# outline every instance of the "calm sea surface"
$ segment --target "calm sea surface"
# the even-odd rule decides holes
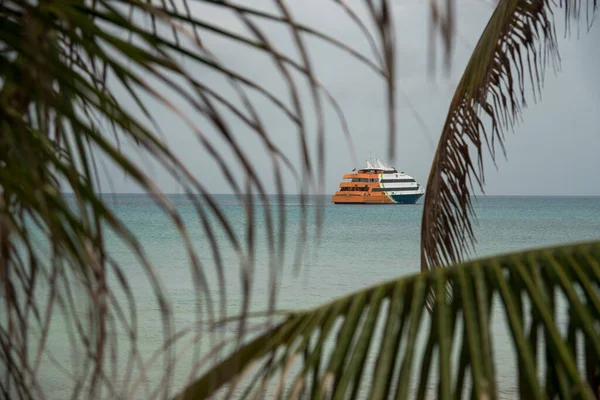
[[[311,198],[303,214],[298,196],[286,196],[282,204],[277,198],[271,198],[274,231],[273,246],[278,249],[282,239],[278,231],[279,211],[284,210],[287,230],[283,247],[284,262],[276,265],[278,288],[277,309],[290,310],[308,308],[381,281],[419,272],[420,225],[423,199],[417,205],[379,206],[337,206],[329,203],[329,198]],[[171,196],[178,208],[204,273],[205,286],[210,292],[215,318],[240,315],[243,295],[241,269],[254,271],[248,285],[252,288],[251,309],[259,312],[269,306],[270,280],[274,275],[270,273],[269,262],[273,253],[266,233],[268,224],[264,217],[264,205],[256,204],[255,232],[247,232],[246,205],[232,196],[223,195],[215,197],[223,215],[231,224],[234,234],[239,235],[241,251],[237,252],[222,229],[214,228],[214,244],[202,229],[202,221],[192,202],[182,196]],[[477,197],[474,202],[478,218],[476,257],[563,243],[600,239],[600,197]],[[173,310],[174,330],[192,329],[175,347],[181,358],[177,364],[175,381],[180,384],[191,367],[194,347],[202,354],[210,346],[209,335],[195,325],[199,315],[205,321],[208,317],[206,296],[197,296],[188,256],[180,235],[148,197],[140,195],[106,195],[116,213],[139,240],[163,284]],[[163,344],[163,325],[154,287],[150,283],[147,272],[126,245],[109,235],[108,244],[112,257],[118,262],[134,293],[137,327],[137,346],[145,361]],[[506,398],[513,397],[515,364],[504,328],[502,315],[494,320],[497,367],[500,387]],[[56,361],[82,375],[90,372],[73,357],[66,323],[57,320],[53,325],[48,340],[48,347]],[[40,371],[46,397],[53,399],[69,398],[73,390],[71,381],[49,358],[45,358]],[[126,394],[118,383],[127,382],[128,390],[133,391],[137,377],[126,378],[128,346],[128,336],[117,326],[119,341],[119,371],[111,380],[120,394]],[[163,366],[161,356],[147,370],[135,390],[135,397],[147,399],[158,385]],[[307,226],[308,240],[300,264],[294,261],[304,222]],[[248,235],[255,237],[255,249],[250,263],[244,254],[249,254],[246,239]],[[319,209],[323,217],[320,236],[315,233],[315,215]],[[123,295],[114,280],[116,296],[122,300],[127,320],[131,321]],[[214,257],[221,260],[224,284],[220,285]],[[217,335],[234,332],[238,325],[224,327]],[[201,336],[200,345],[190,346],[193,336]],[[215,215],[207,215],[210,224],[216,220]],[[219,302],[223,298],[227,300],[225,307]]]

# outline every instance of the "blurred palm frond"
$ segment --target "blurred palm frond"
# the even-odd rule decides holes
[[[283,2],[276,2],[280,14],[218,1],[44,0],[37,2],[9,0],[0,2],[0,206],[0,285],[2,317],[0,328],[0,392],[10,397],[44,397],[38,378],[40,360],[45,353],[47,335],[53,315],[64,314],[68,334],[74,347],[82,345],[73,365],[86,365],[83,371],[71,371],[73,395],[93,398],[101,392],[117,397],[135,387],[130,367],[118,389],[110,378],[116,375],[114,325],[122,326],[131,345],[125,363],[144,374],[146,363],[137,347],[138,326],[134,298],[124,270],[106,247],[107,236],[117,236],[139,260],[154,288],[163,324],[165,377],[151,389],[145,376],[139,377],[147,394],[168,393],[174,359],[168,344],[179,334],[174,331],[170,302],[153,265],[135,235],[123,224],[101,191],[100,167],[119,171],[151,197],[176,228],[186,248],[197,299],[197,321],[210,323],[226,316],[225,276],[220,231],[238,256],[244,288],[242,311],[248,313],[249,291],[256,241],[255,218],[264,218],[266,240],[272,255],[269,262],[271,286],[275,286],[283,262],[287,222],[282,204],[274,217],[267,196],[267,178],[259,175],[233,126],[236,122],[257,137],[272,163],[274,185],[280,200],[284,193],[283,174],[290,174],[301,189],[304,213],[306,196],[319,187],[324,161],[323,107],[328,103],[339,109],[333,97],[319,81],[306,51],[305,37],[320,39],[347,53],[385,79],[393,99],[392,66],[388,58],[394,53],[388,30],[387,1],[368,1],[373,20],[382,28],[371,34],[346,4],[338,3],[341,14],[348,14],[366,36],[376,55],[367,56],[331,36],[297,22]],[[202,177],[189,170],[168,145],[169,133],[163,132],[153,110],[156,105],[187,126],[199,142],[199,152],[219,169],[232,192],[249,205],[245,208],[248,229],[239,232],[207,189]],[[272,59],[287,86],[282,94],[221,62],[217,54],[219,39]],[[211,254],[195,254],[187,228],[172,199],[164,194],[135,153],[168,173],[194,205],[202,230],[211,244]],[[268,102],[296,127],[301,159],[299,166],[277,144],[277,135],[266,126],[255,103],[258,96]],[[300,60],[278,47],[264,30],[264,22],[280,24],[291,31]],[[247,30],[245,36],[210,19],[210,14],[192,10],[205,5],[227,12]],[[319,123],[316,156],[310,142],[315,135],[306,122],[313,116]],[[228,83],[233,94],[221,93],[210,84],[218,77]],[[218,291],[210,288],[206,275],[212,264],[218,278]],[[258,216],[250,195],[255,195],[265,204],[266,212]],[[314,105],[307,107],[301,99],[301,91],[309,88]],[[308,236],[305,222],[301,230],[301,247]],[[274,310],[276,298],[274,288],[267,309]],[[247,328],[243,318],[237,334],[242,338]],[[115,291],[125,293],[126,303],[116,299]]]
[[[513,129],[518,122],[526,105],[526,93],[531,92],[535,101],[540,95],[547,66],[557,69],[559,59],[553,11],[554,2],[547,0],[500,0],[496,7],[470,58],[452,99],[431,168],[427,184],[421,230],[421,269],[425,271],[462,261],[475,241],[472,222],[475,216],[472,204],[471,195],[476,188],[483,190],[484,184],[483,153],[486,146],[494,161],[498,145],[504,152],[504,132]],[[570,29],[570,21],[586,18],[587,26],[591,25],[598,7],[597,0],[564,0],[557,5],[564,10],[566,30]],[[432,12],[435,26],[444,33],[452,35],[453,13],[449,11],[442,15],[436,7]],[[448,1],[450,11],[452,1]]]

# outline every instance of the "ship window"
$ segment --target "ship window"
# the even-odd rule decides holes
[[[389,183],[413,183],[416,181],[413,179],[382,179],[381,182],[382,184]]]
[[[395,170],[389,170],[383,171],[383,174],[394,174],[398,173],[398,171],[394,169]]]
[[[399,188],[375,188],[374,187],[373,192],[384,192],[403,191],[413,191],[419,189],[416,187],[401,187]]]
[[[344,187],[340,188],[340,191],[368,191],[368,188],[366,187]]]
[[[377,179],[371,178],[353,178],[352,177],[351,182],[377,182]]]

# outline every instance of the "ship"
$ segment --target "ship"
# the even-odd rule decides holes
[[[368,161],[366,161],[366,166],[358,171],[355,168],[350,174],[345,174],[339,186],[339,190],[332,196],[332,202],[336,204],[414,204],[424,195],[425,191],[423,187],[412,177],[404,172],[399,172],[396,168],[386,165],[377,159],[373,165]]]

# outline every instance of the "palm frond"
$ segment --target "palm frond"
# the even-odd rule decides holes
[[[526,104],[526,92],[531,91],[535,100],[541,91],[545,71],[548,66],[556,67],[559,60],[551,0],[500,0],[474,50],[453,96],[428,178],[421,231],[421,270],[427,270],[458,262],[464,259],[475,239],[472,223],[474,213],[470,196],[476,186],[483,191],[484,181],[483,159],[484,147],[488,148],[491,155],[495,161],[497,145],[504,151],[504,134],[518,123]],[[566,19],[583,18],[582,9],[587,10],[588,22],[597,9],[597,1],[566,0],[559,3],[564,10]],[[452,25],[451,21],[444,20],[444,26]]]
[[[390,281],[344,297],[312,310],[293,314],[269,331],[256,337],[222,361],[182,393],[180,399],[206,398],[239,384],[238,393],[281,398],[353,398],[386,399],[426,398],[499,398],[501,392],[513,390],[523,398],[594,398],[598,393],[600,365],[600,332],[597,322],[600,315],[600,241],[575,245],[540,249],[488,258]],[[498,382],[493,341],[493,316],[504,315],[516,354],[516,373],[512,382]],[[430,320],[424,310],[428,291],[437,293]],[[449,300],[444,294],[449,282],[454,295]],[[585,367],[580,363],[583,353],[591,360]],[[258,369],[258,377],[247,375]]]
[[[314,72],[306,51],[305,36],[323,40],[349,54],[384,78],[389,84],[390,119],[393,123],[393,64],[377,61],[393,55],[386,1],[369,2],[372,18],[381,28],[372,34],[365,31],[376,55],[370,58],[337,39],[297,22],[282,1],[278,3],[282,16],[224,1],[178,2],[129,0],[52,0],[36,2],[0,1],[0,121],[2,132],[0,145],[0,299],[2,312],[0,326],[0,391],[10,397],[34,397],[41,392],[37,376],[52,316],[64,313],[73,347],[83,346],[76,362],[90,366],[90,374],[75,375],[72,396],[95,397],[103,388],[115,397],[135,386],[128,371],[121,388],[115,388],[108,377],[117,373],[116,364],[107,361],[115,343],[112,324],[120,324],[128,334],[130,350],[125,363],[143,372],[146,366],[136,346],[138,331],[135,307],[122,265],[112,258],[105,244],[108,236],[119,238],[137,258],[153,285],[162,318],[165,344],[175,337],[169,299],[146,252],[102,196],[98,168],[104,163],[125,174],[152,198],[177,230],[186,247],[197,299],[197,324],[225,317],[226,294],[222,248],[230,244],[236,252],[246,289],[251,276],[257,238],[253,222],[260,216],[250,201],[245,211],[248,229],[239,233],[201,180],[180,161],[167,144],[168,138],[154,117],[151,105],[156,104],[187,125],[198,139],[198,151],[218,166],[226,182],[241,201],[257,196],[267,205],[263,217],[267,244],[273,257],[269,260],[271,286],[277,282],[286,243],[286,221],[283,205],[274,216],[267,198],[267,178],[259,175],[232,124],[237,122],[258,138],[272,162],[277,195],[283,196],[283,173],[294,175],[304,197],[319,186],[324,160],[323,124],[318,130],[317,154],[310,150],[313,133],[306,122],[312,117],[322,121],[322,110],[328,102],[340,109]],[[130,145],[180,184],[195,207],[202,230],[211,244],[211,254],[196,254],[186,227],[172,200],[161,193],[149,172],[122,148]],[[271,58],[288,86],[283,95],[218,60],[208,35]],[[263,121],[264,117],[252,102],[260,95],[293,124],[300,145],[300,165],[295,165],[276,143],[276,134]],[[261,24],[267,20],[291,28],[296,48],[303,55],[299,61],[270,41]],[[247,36],[229,30],[190,8],[204,3],[231,13],[247,30]],[[168,393],[173,358],[168,345],[164,352],[165,379],[155,385]],[[230,84],[234,95],[221,94],[210,84],[216,75]],[[219,290],[210,289],[206,276],[212,266],[218,278]],[[311,90],[314,106],[308,108],[299,98],[304,87]],[[84,314],[72,293],[84,289]],[[129,303],[116,301],[117,291],[125,292]],[[245,290],[242,312],[248,312],[249,292]],[[272,311],[276,300],[274,289],[267,306]],[[219,231],[224,232],[228,244],[216,240]],[[354,15],[346,5],[340,3],[340,12]],[[238,337],[243,337],[247,325],[240,323]],[[218,145],[225,142],[231,157]],[[301,236],[307,238],[306,223]],[[137,380],[149,384],[144,375]],[[357,18],[359,30],[365,27]]]

